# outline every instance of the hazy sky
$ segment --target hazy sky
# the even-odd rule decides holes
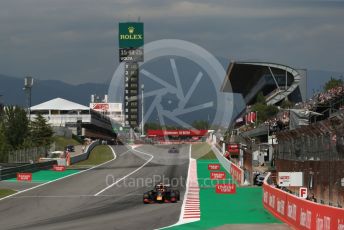
[[[216,56],[237,60],[256,60],[276,62],[290,65],[297,68],[318,69],[344,72],[344,2],[314,1],[283,1],[269,0],[207,1],[197,0],[193,1],[131,0],[0,0],[0,73],[20,77],[30,74],[39,79],[59,79],[70,83],[101,82],[109,80],[117,66],[118,52],[117,31],[118,21],[137,20],[139,15],[145,24],[145,42],[167,38],[183,39],[193,42],[205,48]]]

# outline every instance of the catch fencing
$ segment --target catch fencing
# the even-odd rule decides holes
[[[8,158],[8,163],[27,163],[32,162],[30,163],[38,162],[39,158],[44,157],[46,156],[50,149],[49,147],[34,147],[36,148],[26,149],[16,150],[9,153]]]

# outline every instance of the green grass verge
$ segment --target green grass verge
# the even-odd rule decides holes
[[[196,144],[192,145],[192,157],[195,159],[216,159],[216,155],[214,153],[211,149],[210,145],[207,143],[199,143],[201,144]]]
[[[195,222],[174,227],[169,229],[187,230],[198,229],[210,229],[222,226],[228,224],[260,224],[281,223],[281,222],[264,209],[262,201],[263,192],[261,187],[237,187],[235,194],[216,194],[215,187],[216,182],[209,180],[210,172],[208,169],[208,164],[213,163],[220,163],[216,160],[197,160],[197,166],[198,180],[200,188],[200,201],[201,217],[200,221]],[[233,177],[221,166],[220,170],[226,173],[226,179],[225,183],[228,183]]]
[[[16,193],[16,191],[9,189],[1,189],[0,187],[0,198],[2,198],[12,194]]]
[[[91,165],[97,165],[113,159],[113,155],[111,150],[109,146],[105,145],[98,145],[92,150],[88,159],[84,161],[79,162],[75,164],[74,165],[74,166]]]
[[[35,172],[32,173],[32,182],[43,183],[58,179],[76,173],[80,171],[78,170],[73,170],[69,169],[61,172],[50,170],[42,170]],[[13,182],[17,182],[16,178],[12,178],[5,181]]]
[[[53,136],[54,143],[55,141],[55,146],[56,146],[55,148],[56,150],[63,151],[66,146],[69,145],[81,145],[82,143],[77,141],[76,139],[72,138],[67,138],[59,136],[55,136],[54,138]]]
[[[215,154],[211,149],[208,153],[197,159],[202,160],[208,160],[217,159],[216,155]]]

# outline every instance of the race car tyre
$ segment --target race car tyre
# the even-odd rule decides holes
[[[180,199],[180,194],[179,190],[174,190],[175,195],[177,200],[179,201]]]
[[[173,192],[171,192],[170,197],[170,202],[175,203],[176,203],[178,199],[177,198],[175,193]]]
[[[143,195],[143,203],[146,204],[150,203],[149,200],[150,202],[150,198],[149,194],[145,193]]]

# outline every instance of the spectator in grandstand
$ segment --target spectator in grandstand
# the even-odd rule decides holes
[[[307,196],[307,200],[315,202],[317,202],[317,200],[314,195],[314,193],[313,193],[309,196]]]

